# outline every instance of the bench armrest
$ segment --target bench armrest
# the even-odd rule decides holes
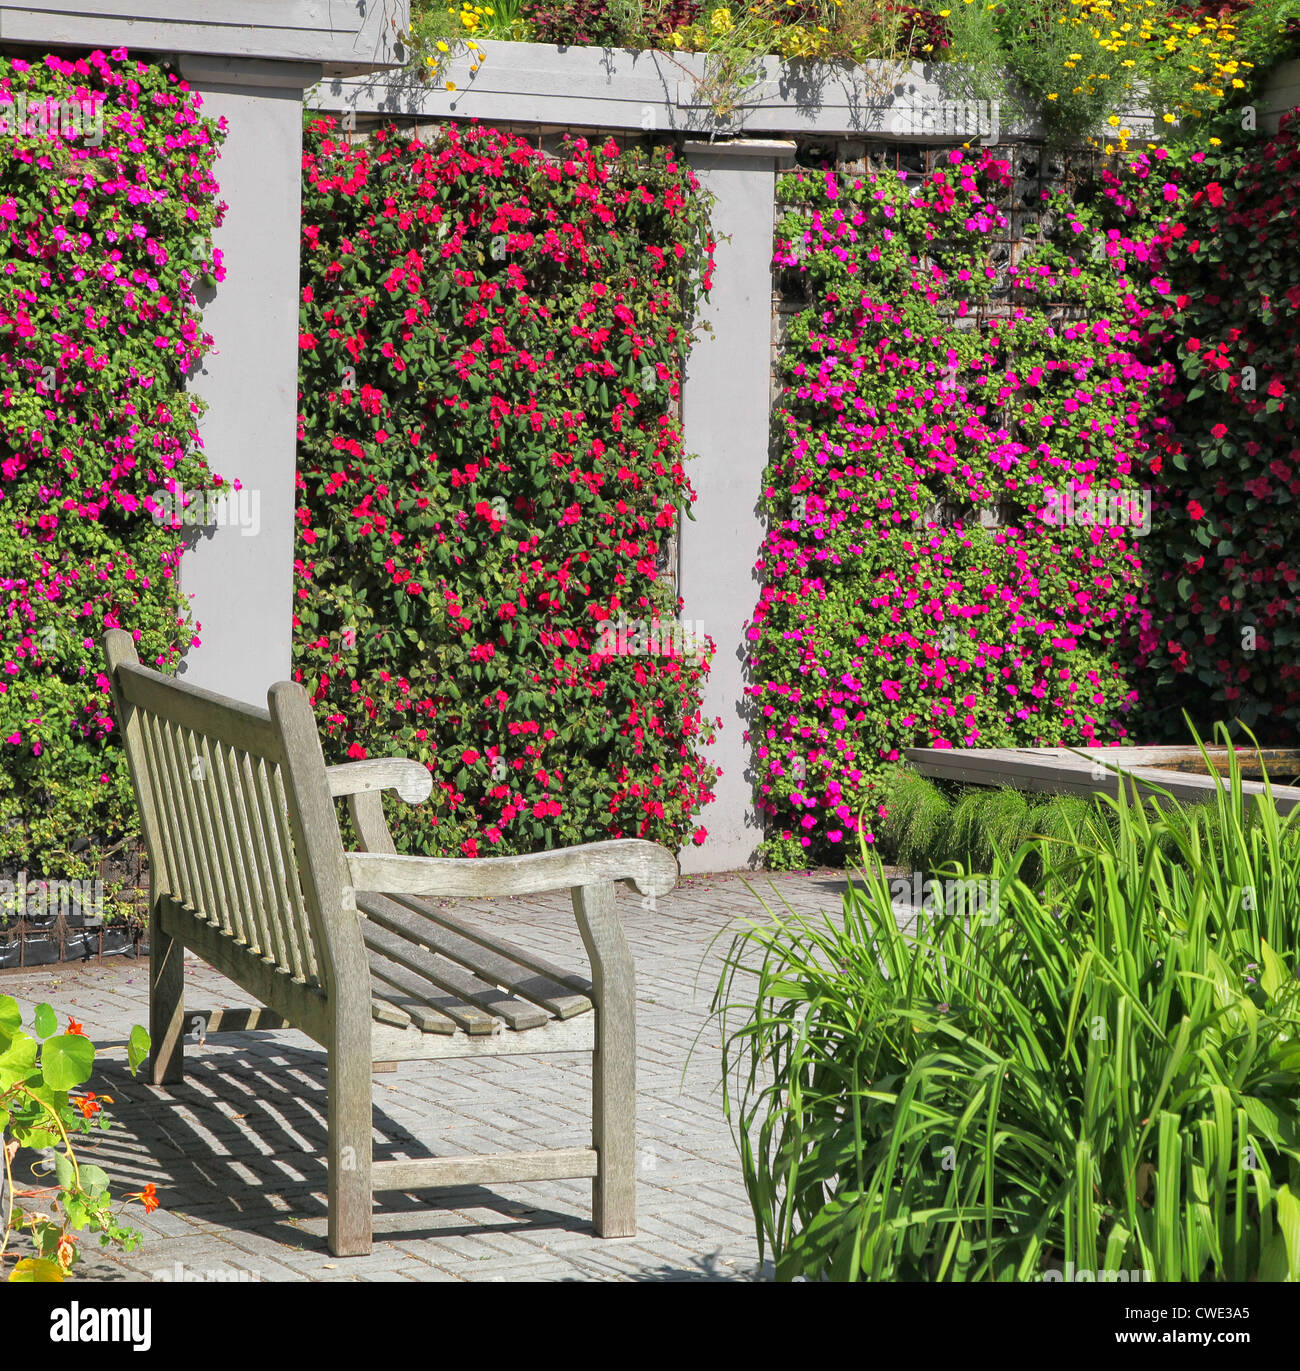
[[[374,852],[350,852],[345,855],[352,885],[357,889],[379,893],[451,898],[501,897],[577,888],[620,881],[646,895],[665,895],[673,889],[678,875],[677,860],[664,848],[648,841],[629,839],[605,841],[515,857],[464,859],[431,858]]]
[[[331,796],[335,798],[388,789],[394,790],[407,803],[419,803],[428,799],[432,791],[432,776],[422,764],[407,758],[380,759],[375,758],[328,766],[326,770]]]
[[[383,812],[382,791],[392,789],[404,801],[415,804],[427,800],[432,792],[432,778],[427,768],[414,760],[403,758],[380,759],[376,758],[329,766],[326,770],[331,796],[335,798],[347,796],[348,809],[362,849],[374,853],[395,853],[396,849]]]

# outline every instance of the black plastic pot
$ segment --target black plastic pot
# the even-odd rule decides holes
[[[61,961],[61,939],[53,932],[28,932],[22,940],[22,966],[36,966],[53,964]]]
[[[103,929],[100,956],[121,955],[135,955],[135,931],[128,927],[107,926]]]

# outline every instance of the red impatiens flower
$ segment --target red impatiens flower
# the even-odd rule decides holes
[[[1193,520],[1199,520],[1203,518],[1205,512],[1203,506],[1195,500],[1190,500],[1186,507],[1187,511]]]

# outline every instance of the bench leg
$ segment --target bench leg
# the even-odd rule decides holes
[[[328,1247],[334,1256],[366,1255],[371,1251],[372,1239],[372,1083],[368,1045],[365,1053],[334,1051],[328,1055]]]
[[[151,1041],[150,1079],[155,1086],[178,1084],[183,1081],[184,1015],[184,990],[183,979],[184,947],[182,941],[164,932],[156,915],[150,924],[150,1000],[149,1029]]]
[[[576,888],[573,898],[576,916],[591,963],[597,1008],[597,1047],[593,1055],[593,1145],[598,1155],[598,1174],[593,1180],[593,1224],[598,1235],[609,1238],[636,1235],[635,1157],[636,1061],[634,966],[617,914],[612,883]]]

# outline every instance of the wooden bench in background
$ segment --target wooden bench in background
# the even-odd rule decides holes
[[[182,1080],[184,1032],[197,1013],[183,1006],[183,956],[187,947],[260,1001],[267,1009],[203,1011],[208,1033],[296,1027],[326,1049],[328,1061],[328,1245],[336,1256],[370,1251],[372,1191],[592,1177],[594,1229],[605,1238],[635,1233],[635,1010],[633,962],[615,909],[615,881],[654,896],[669,893],[678,877],[674,856],[656,844],[635,840],[608,841],[513,858],[439,859],[397,855],[383,815],[381,793],[389,789],[411,804],[428,798],[433,784],[426,768],[411,760],[370,760],[326,767],[310,702],[302,686],[284,681],[269,689],[267,712],[141,667],[130,635],[115,629],[104,636],[104,651],[150,863],[150,1020],[153,1083],[162,1086]],[[372,1068],[402,1061],[563,1051],[593,1053],[592,1147],[378,1162],[372,1158]],[[513,946],[429,899],[515,896],[571,888],[577,924],[592,967],[590,980]],[[363,850],[344,851],[335,805],[345,796]]]

